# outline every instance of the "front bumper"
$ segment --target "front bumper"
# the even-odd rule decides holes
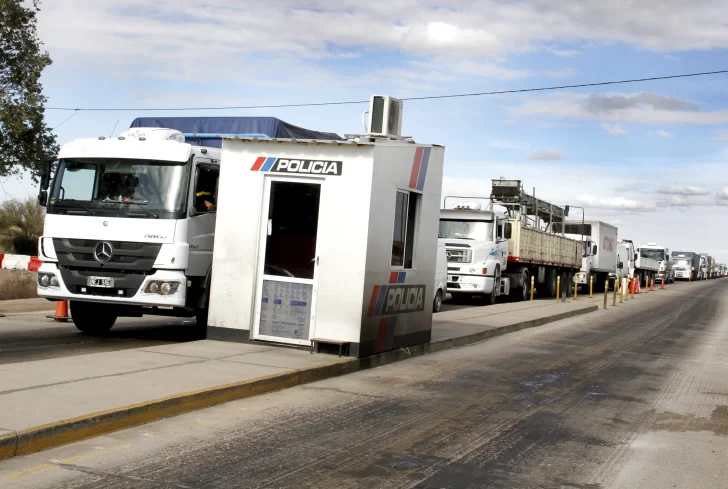
[[[447,282],[448,293],[455,294],[463,293],[476,294],[488,294],[493,292],[494,277],[485,276],[463,275],[448,275],[448,284]]]
[[[152,274],[145,276],[138,290],[132,295],[128,294],[124,297],[109,295],[110,290],[106,289],[101,290],[87,287],[85,293],[80,292],[76,293],[69,290],[63,280],[59,269],[56,263],[43,262],[38,271],[40,273],[51,273],[56,275],[60,284],[56,287],[47,287],[37,286],[37,293],[41,297],[53,300],[76,300],[89,302],[108,303],[135,306],[151,306],[181,308],[186,306],[186,297],[187,279],[182,270],[157,270]],[[163,295],[143,292],[148,282],[153,280],[178,281],[180,285],[173,294]],[[99,272],[100,276],[104,272]]]
[[[586,285],[589,283],[588,276],[585,272],[579,272],[574,275],[574,283],[580,285]]]

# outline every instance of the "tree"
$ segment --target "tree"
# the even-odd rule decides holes
[[[44,223],[44,209],[31,197],[23,201],[15,199],[6,201],[0,204],[0,249],[10,253],[37,256],[37,239],[42,235]]]
[[[27,169],[35,182],[39,178],[43,159],[55,155],[58,149],[55,137],[44,121],[44,105],[47,99],[43,94],[39,79],[44,68],[52,63],[48,52],[40,50],[42,45],[37,36],[36,28],[39,0],[33,0],[32,5],[24,6],[24,0],[0,0],[0,178],[18,174]]]

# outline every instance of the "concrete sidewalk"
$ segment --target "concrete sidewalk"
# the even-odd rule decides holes
[[[345,358],[256,343],[246,344],[218,342],[209,340],[0,365],[0,459],[30,453],[73,441],[228,401],[294,386],[385,364],[424,354],[473,343],[495,336],[598,310],[595,304],[578,301],[566,303],[542,300],[533,302],[501,304],[493,306],[459,308],[450,306],[449,310],[434,315],[433,337],[430,343],[360,359]]]

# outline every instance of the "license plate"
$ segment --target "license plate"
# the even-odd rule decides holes
[[[104,277],[87,277],[87,286],[91,287],[110,288],[114,287],[114,278]]]

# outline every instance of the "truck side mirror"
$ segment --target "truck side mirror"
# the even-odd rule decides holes
[[[505,239],[511,239],[512,233],[512,223],[510,222],[506,222],[505,225],[504,229]]]
[[[636,261],[638,259],[638,255],[636,252],[634,255],[633,261]]]
[[[38,203],[42,206],[46,206],[48,198],[48,194],[47,190],[49,186],[50,182],[51,172],[53,160],[51,159],[47,159],[43,161],[40,180],[38,199]]]
[[[592,249],[592,254],[595,255],[596,255],[597,251],[597,245],[594,245]]]

